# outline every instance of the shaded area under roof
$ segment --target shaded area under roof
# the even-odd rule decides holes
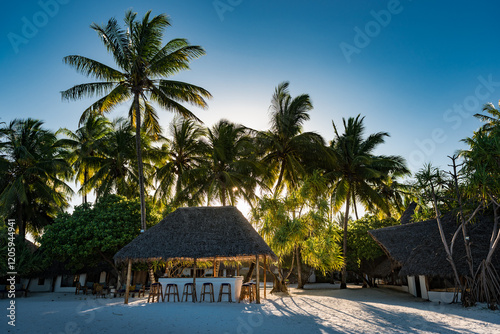
[[[224,207],[202,207],[180,208],[167,216],[163,220],[140,235],[116,253],[114,259],[116,263],[125,262],[130,259],[134,262],[144,262],[154,260],[190,260],[209,261],[215,258],[219,260],[247,260],[254,259],[256,255],[264,256],[277,259],[275,254],[247,220],[235,207],[228,206]]]
[[[436,219],[368,231],[396,265],[401,267],[399,276],[425,275],[432,276],[451,277],[453,273],[450,263],[446,260],[446,253],[440,237]],[[477,222],[468,226],[474,265],[475,269],[487,255],[494,221],[489,217],[478,217]],[[453,250],[453,256],[459,275],[465,275],[469,273],[462,233],[460,231]],[[453,214],[446,214],[442,218],[443,229],[449,244],[458,226],[456,218]],[[497,249],[493,257],[492,263],[495,268],[500,268],[500,253]]]

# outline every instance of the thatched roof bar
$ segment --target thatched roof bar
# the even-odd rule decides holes
[[[114,257],[116,263],[126,262],[130,259],[134,262],[144,262],[158,260],[169,261],[173,260],[194,261],[211,261],[215,258],[220,261],[233,261],[253,260],[257,254],[272,259],[278,259],[270,248],[241,213],[235,207],[228,206],[224,207],[204,207],[180,208],[168,215],[165,219],[142,234],[120,250]]]

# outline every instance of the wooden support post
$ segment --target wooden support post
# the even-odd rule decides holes
[[[131,271],[132,261],[133,260],[129,259],[128,264],[127,274],[126,283],[126,287],[124,304],[128,304],[129,293],[131,277]]]
[[[193,278],[193,283],[195,286],[196,280],[196,276],[197,264],[196,259],[195,257],[194,262]]]
[[[266,299],[266,289],[267,281],[266,277],[267,269],[267,256],[264,256],[264,272],[263,276],[264,286],[264,299]]]
[[[213,265],[213,277],[218,277],[217,263],[216,258],[214,258]]]
[[[259,269],[259,255],[256,255],[256,304],[260,304],[260,286]]]
[[[238,261],[236,271],[236,276],[240,276],[240,266]]]

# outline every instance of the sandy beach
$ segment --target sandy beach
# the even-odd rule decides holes
[[[4,313],[0,329],[1,333],[131,333],[135,332],[166,333],[371,333],[500,333],[500,311],[491,311],[482,306],[466,309],[459,305],[439,304],[421,300],[408,294],[384,288],[374,289],[362,289],[357,286],[351,286],[346,290],[339,290],[338,286],[327,284],[311,284],[304,290],[291,289],[291,296],[271,295],[259,305],[246,303],[163,303],[147,304],[147,298],[133,298],[128,306],[123,304],[123,298],[95,298],[91,296],[57,293],[40,293],[16,298],[16,327],[8,326],[6,315],[9,299],[0,299],[0,305]]]

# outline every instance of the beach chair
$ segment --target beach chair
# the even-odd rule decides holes
[[[124,283],[121,288],[116,290],[116,292],[114,296],[115,296],[115,298],[117,293],[119,297],[120,297],[124,295],[126,291],[126,286]]]
[[[86,288],[86,292],[84,293],[88,294],[89,292],[93,294],[94,294],[94,283],[92,282],[86,282],[85,286]]]
[[[103,293],[106,295],[109,294],[110,289],[106,282],[100,282],[99,285],[101,285],[103,289]]]
[[[141,296],[141,292],[144,298],[145,294],[145,286],[141,284],[140,285],[139,283],[135,285],[134,293],[138,293],[138,297],[140,298]]]
[[[85,285],[82,286],[80,282],[77,282],[76,284],[75,295],[78,295],[80,291],[83,291],[84,296],[85,295],[87,291],[87,289]]]
[[[24,297],[27,297],[28,295],[29,290],[28,289],[23,286],[25,285],[19,284],[15,284],[15,293],[17,294],[19,292],[24,293]]]
[[[104,298],[105,296],[104,290],[102,285],[97,283],[95,285],[95,293],[96,297],[95,298],[101,297]]]

